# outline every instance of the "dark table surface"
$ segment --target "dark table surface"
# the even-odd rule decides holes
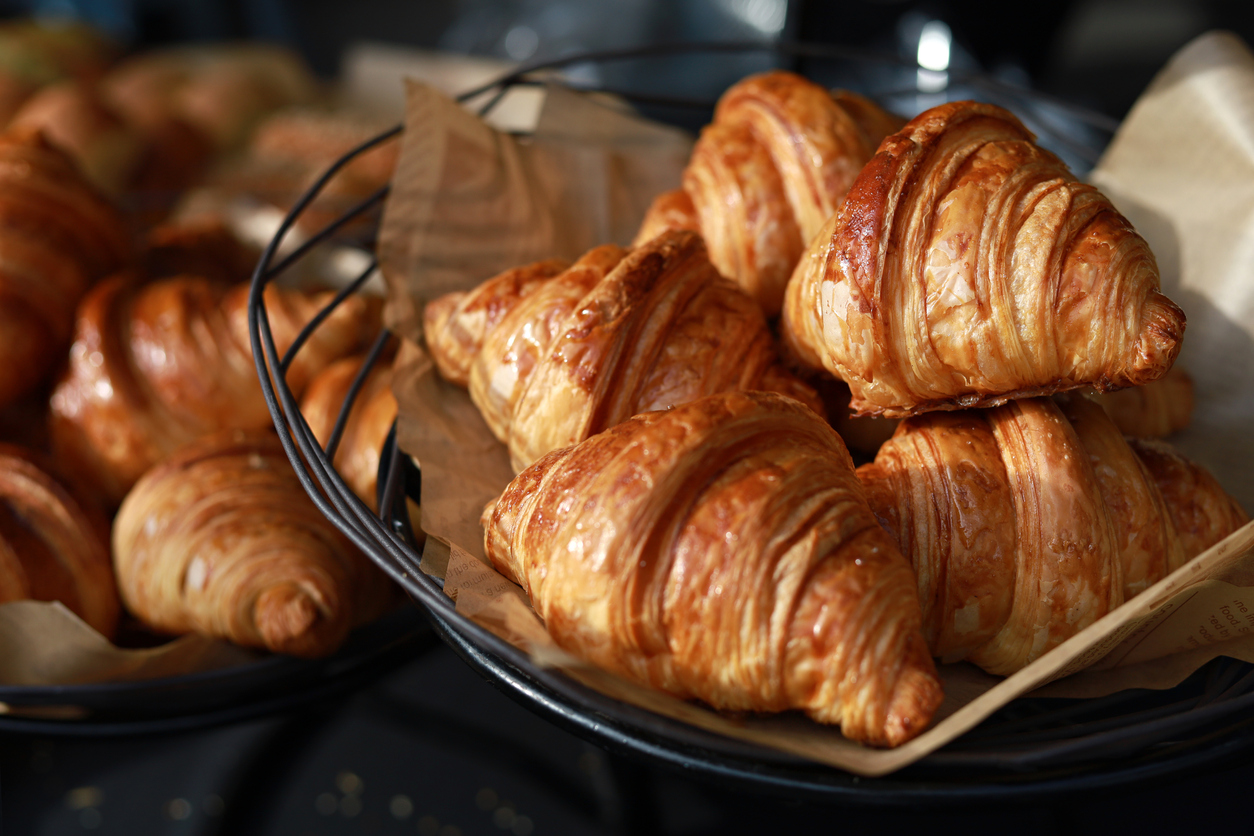
[[[1240,751],[1194,772],[1143,785],[1006,804],[861,804],[800,802],[744,787],[722,786],[698,775],[616,756],[564,732],[498,692],[445,646],[433,640],[414,643],[408,661],[352,694],[314,701],[276,716],[185,732],[117,737],[86,737],[8,732],[0,734],[0,823],[5,834],[354,834],[413,833],[441,836],[480,834],[726,834],[776,832],[888,833],[911,830],[1038,833],[1179,832],[1252,832],[1246,793],[1254,783],[1254,753]]]

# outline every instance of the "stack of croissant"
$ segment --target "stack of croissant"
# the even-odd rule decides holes
[[[141,57],[111,69],[103,52],[68,61],[77,40],[38,42],[69,62],[41,85],[13,87],[11,128],[0,134],[0,439],[0,603],[24,599],[59,601],[105,637],[134,637],[136,626],[163,635],[198,632],[301,657],[335,651],[351,628],[380,614],[394,599],[386,578],[321,515],[302,487],[277,441],[257,377],[248,330],[248,279],[259,255],[230,231],[225,218],[165,221],[140,199],[145,188],[182,189],[200,174],[211,153],[242,145],[258,120],[279,105],[311,99],[316,87],[309,72],[288,54],[261,47],[212,48]],[[344,398],[346,371],[379,334],[380,300],[351,297],[320,323],[282,372],[311,414],[335,417]],[[373,503],[372,467],[395,410],[384,373],[376,373],[339,441],[338,455],[355,488]],[[283,355],[334,294],[270,286],[263,301],[276,347]]]
[[[1146,405],[1177,405],[1192,383],[1170,372],[1183,338],[1185,315],[1161,293],[1155,260],[1146,243],[1098,190],[1078,181],[1008,110],[973,102],[945,103],[904,124],[866,102],[777,71],[745,80],[727,91],[697,144],[681,189],[658,197],[630,251],[599,247],[572,266],[548,261],[508,271],[470,291],[433,300],[427,307],[425,341],[441,375],[467,388],[493,433],[508,446],[517,477],[484,513],[486,555],[502,573],[522,586],[557,644],[622,676],[729,711],[800,710],[862,742],[895,746],[925,729],[943,694],[933,656],[1012,674],[1244,525],[1249,518],[1207,472],[1157,441],[1126,439],[1122,431],[1159,436],[1187,422],[1187,410],[1147,417]],[[892,436],[856,471],[844,444],[820,414],[838,386],[854,414],[889,419],[860,437]],[[699,273],[701,290],[690,290],[672,273]],[[1115,397],[1124,387],[1146,387],[1141,395]]]

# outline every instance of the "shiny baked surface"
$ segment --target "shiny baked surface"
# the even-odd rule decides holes
[[[1075,179],[1058,159],[1035,144],[1033,135],[1009,111],[980,102],[951,102],[924,112],[883,142],[852,187],[845,203],[813,242],[788,283],[782,330],[791,352],[805,364],[830,371],[850,384],[854,410],[898,417],[929,410],[988,405],[1083,386],[1104,390],[1145,383],[1164,375],[1178,354],[1184,329],[1184,313],[1159,291],[1158,270],[1147,244],[1098,190]]]
[[[1239,528],[1249,517],[1204,469],[1184,459],[1161,442],[1127,441],[1099,405],[1077,394],[1014,401],[997,408],[931,413],[906,419],[872,462],[857,469],[873,510],[915,567],[924,617],[924,629],[932,653],[946,660],[968,659],[992,673],[1012,674]]]
[[[719,709],[738,711],[802,710],[820,722],[837,723],[852,740],[894,746],[922,731],[941,699],[940,684],[919,628],[920,614],[910,566],[870,512],[841,439],[811,409],[775,393],[731,392],[633,418],[575,446],[550,453],[518,476],[484,515],[486,552],[498,569],[522,585],[558,645],[610,670],[682,697],[698,698]]]
[[[613,245],[594,248],[568,269],[551,276],[549,263],[508,271],[465,293],[451,294],[431,302],[425,313],[426,342],[440,372],[455,382],[464,376],[471,396],[496,436],[508,445],[516,472],[551,450],[577,442],[641,412],[685,403],[712,393],[734,389],[768,389],[782,392],[820,408],[812,390],[781,367],[763,314],[751,297],[714,271],[701,238],[690,231],[671,230],[630,251]]]
[[[326,656],[337,648],[352,627],[380,615],[393,601],[389,580],[326,519],[305,493],[277,437],[271,433],[228,430],[183,446],[145,474],[127,496],[114,520],[113,549],[119,588],[128,610],[155,632],[173,634],[195,632],[228,639],[238,644],[306,657]]]

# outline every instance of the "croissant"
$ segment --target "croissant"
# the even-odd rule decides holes
[[[1008,110],[977,102],[952,102],[926,111],[884,142],[852,186],[845,203],[811,245],[788,284],[782,327],[786,347],[801,364],[827,370],[849,383],[857,412],[901,417],[928,410],[993,405],[1017,398],[1086,386],[1106,390],[1149,382],[1165,373],[1179,352],[1185,320],[1181,309],[1160,293],[1157,266],[1145,241],[1096,189],[1075,179],[1060,160],[1035,144],[1033,135]]]
[[[94,85],[68,80],[42,89],[28,100],[13,118],[9,127],[42,131],[53,144],[71,156],[86,178],[104,193],[116,197],[122,195],[132,183],[148,151],[147,138],[102,99]]]
[[[182,276],[139,285],[126,274],[118,274],[97,285],[80,304],[70,362],[50,398],[52,451],[67,472],[73,472],[114,507],[140,475],[182,445],[198,437],[226,428],[257,429],[271,426],[272,420],[258,383],[247,325],[248,284],[226,286],[203,278]],[[286,381],[298,398],[311,377],[333,360],[363,349],[378,328],[379,305],[359,295],[347,299],[317,328],[286,371]],[[271,286],[266,290],[265,305],[275,343],[281,356],[302,328],[329,301],[332,292],[308,293]]]
[[[779,313],[786,283],[805,247],[841,203],[855,177],[885,135],[899,128],[901,122],[868,100],[847,91],[831,92],[791,72],[774,71],[748,77],[728,89],[717,104],[713,122],[703,129],[683,178],[682,190],[662,194],[648,212],[635,244],[643,244],[665,229],[686,229],[701,232],[709,247],[711,260],[721,274],[738,282],[772,317]]]
[[[1249,518],[1207,472],[1155,442],[1127,442],[1099,405],[1077,394],[1015,401],[995,408],[930,414],[906,419],[872,462],[857,469],[872,508],[916,568],[925,635],[932,653],[947,660],[968,659],[991,673],[1008,674],[1018,670],[1239,528]]]
[[[1174,366],[1161,378],[1144,385],[1105,393],[1093,393],[1092,396],[1110,416],[1123,434],[1140,438],[1160,438],[1182,430],[1190,424],[1194,407],[1194,384],[1191,376],[1181,366]]]
[[[10,444],[0,444],[0,603],[27,599],[59,601],[108,639],[114,635],[118,624],[120,604],[111,565],[108,544],[108,523],[96,509],[79,501],[29,452]]]
[[[119,589],[129,611],[154,631],[172,634],[195,632],[223,638],[239,644],[304,657],[327,656],[339,646],[352,627],[380,615],[393,599],[389,581],[321,514],[302,488],[277,438],[272,433],[225,431],[184,446],[143,476],[123,502],[115,520],[113,546]]]
[[[183,275],[193,275],[226,284],[237,284],[249,280],[258,260],[260,253],[240,240],[221,217],[206,216],[169,222],[152,227],[145,235],[139,258],[140,271],[148,278],[167,278]]]
[[[522,586],[558,645],[606,669],[683,698],[697,698],[720,710],[761,712],[799,709],[822,723],[839,724],[845,737],[876,745],[898,745],[922,731],[942,699],[942,687],[920,631],[920,612],[910,567],[873,516],[854,477],[851,460],[838,436],[812,410],[776,393],[728,392],[662,411],[642,414],[570,448],[552,452],[519,475],[484,513],[486,553],[499,570]]]
[[[559,275],[560,263],[546,262],[499,275],[467,294],[451,294],[429,304],[424,314],[426,341],[439,370],[453,382],[467,381],[471,397],[495,435],[508,446],[516,472],[548,452],[575,443],[637,413],[687,402],[707,394],[734,389],[776,390],[822,410],[812,390],[783,369],[777,359],[772,338],[759,308],[748,295],[712,269],[700,236],[674,229],[629,252],[612,245],[595,248]]]
[[[0,408],[39,386],[69,343],[73,327],[74,307],[93,282],[123,264],[130,256],[129,236],[118,211],[91,187],[64,153],[54,148],[37,133],[8,132],[0,135]]]
[[[377,510],[377,482],[381,451],[399,409],[390,387],[390,366],[380,363],[372,368],[355,398],[347,419],[332,463],[349,488],[373,510]],[[355,355],[330,364],[311,381],[300,403],[300,409],[312,433],[324,449],[332,434],[340,411],[351,386],[363,363],[363,357]]]

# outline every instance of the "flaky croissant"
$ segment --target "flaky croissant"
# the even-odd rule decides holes
[[[1110,416],[1116,425],[1126,435],[1141,438],[1160,438],[1185,429],[1191,422],[1195,402],[1193,378],[1181,367],[1176,364],[1161,378],[1144,385],[1105,393],[1093,393],[1092,396]]]
[[[774,393],[730,392],[635,417],[573,447],[550,453],[516,478],[484,515],[486,553],[499,570],[522,585],[558,645],[602,667],[684,698],[697,698],[719,709],[737,711],[801,710],[820,722],[839,724],[846,737],[878,745],[898,745],[923,730],[942,698],[941,686],[921,633],[919,608],[910,567],[870,513],[840,438],[813,411]]]
[[[130,237],[117,210],[91,187],[68,157],[36,133],[9,132],[0,135],[0,408],[40,385],[70,342],[75,305],[95,280],[124,264],[130,256]]]
[[[371,369],[357,394],[347,418],[333,461],[335,469],[357,496],[373,510],[377,510],[377,481],[381,451],[398,411],[398,405],[390,389],[391,372],[389,363],[380,362]],[[324,449],[332,434],[341,409],[363,362],[363,357],[353,356],[332,363],[312,380],[300,403],[300,409],[312,433]]]
[[[248,285],[227,285],[187,275],[141,285],[120,273],[97,285],[80,304],[69,365],[51,396],[51,430],[53,453],[66,471],[75,473],[108,503],[116,505],[139,476],[184,443],[225,428],[254,429],[272,426],[272,418],[264,401],[252,355],[247,320]],[[298,398],[312,376],[332,361],[362,349],[378,329],[378,304],[359,295],[349,297],[317,328],[286,371],[287,382]],[[276,346],[282,356],[303,326],[330,300],[331,292],[308,293],[271,286],[266,289],[265,304]]]
[[[115,635],[121,607],[110,561],[108,522],[98,510],[78,500],[27,451],[12,445],[0,444],[0,603],[28,599],[60,602],[108,639]]]
[[[127,496],[115,518],[113,546],[119,588],[128,610],[154,631],[171,634],[195,632],[224,638],[241,645],[304,657],[321,657],[335,651],[352,627],[378,616],[392,603],[392,588],[384,575],[327,520],[304,492],[278,440],[272,433],[225,431],[183,447],[144,475]]]
[[[641,412],[684,403],[712,393],[734,389],[765,389],[792,395],[818,410],[822,408],[812,390],[783,369],[776,357],[773,340],[761,312],[751,298],[712,268],[699,235],[674,229],[629,252],[613,245],[597,247],[561,273],[561,263],[546,262],[501,274],[468,293],[451,294],[429,303],[424,314],[426,342],[441,374],[455,382],[467,381],[471,396],[495,435],[507,444],[516,472],[549,451],[570,445]]]
[[[1098,404],[1078,394],[1013,401],[997,408],[933,413],[907,419],[880,449],[874,462],[857,469],[873,510],[916,568],[928,644],[934,654],[947,660],[968,659],[991,673],[1008,674],[1018,670],[1248,522],[1246,514],[1205,471],[1155,442],[1126,441]]]
[[[1180,351],[1184,313],[1160,292],[1156,263],[1145,241],[1097,190],[1076,180],[1061,161],[1035,144],[1033,135],[1008,111],[983,103],[953,102],[925,111],[885,141],[853,185],[845,203],[811,245],[788,284],[782,327],[785,344],[800,362],[833,373],[850,384],[855,411],[899,417],[929,410],[1004,403],[1008,399],[1088,386],[1104,390],[1145,383],[1164,374]]]
[[[700,232],[706,240],[712,261],[721,274],[736,281],[772,316],[779,313],[786,283],[805,247],[843,201],[851,183],[883,137],[900,127],[901,122],[868,100],[847,91],[831,92],[792,72],[774,71],[748,77],[728,89],[717,104],[713,122],[703,129],[684,174],[682,189],[661,195],[648,212],[635,243],[641,245],[666,229],[687,229]]]
[[[10,123],[11,128],[43,132],[51,143],[72,157],[79,169],[95,187],[110,196],[119,197],[130,187],[148,151],[148,145],[144,135],[104,101],[94,84],[67,80],[44,88],[27,100]]]

